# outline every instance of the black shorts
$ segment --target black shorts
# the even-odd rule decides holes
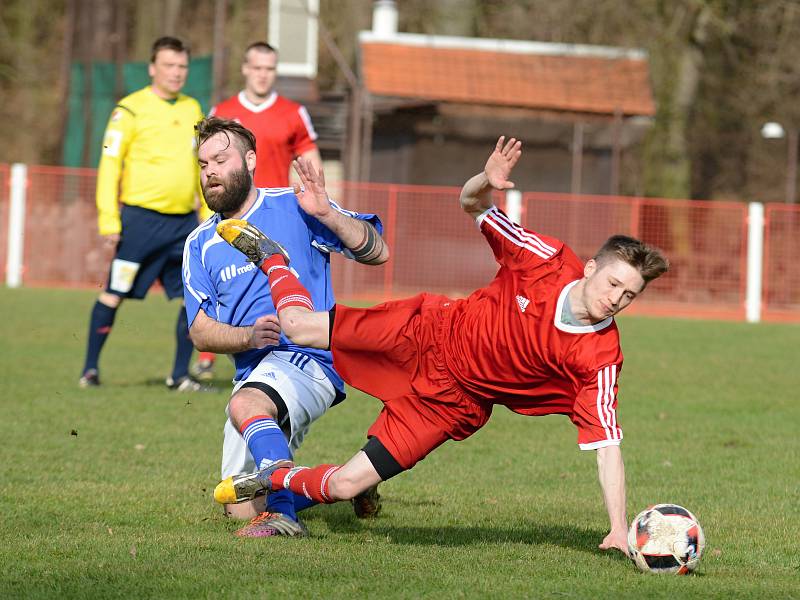
[[[187,237],[199,225],[196,213],[176,215],[165,214],[139,207],[123,205],[121,212],[122,230],[115,257],[111,264],[106,291],[124,298],[143,299],[156,279],[160,280],[168,298],[181,297],[183,293],[182,276],[182,263],[184,244]]]

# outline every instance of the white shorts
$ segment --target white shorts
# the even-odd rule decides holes
[[[260,382],[270,386],[278,392],[285,403],[290,427],[289,446],[293,455],[299,448],[312,423],[326,412],[336,398],[336,390],[320,366],[314,359],[299,353],[288,351],[273,351],[266,355],[246,380],[236,382],[232,394],[239,390],[245,383]],[[241,434],[232,423],[226,406],[227,420],[224,427],[224,437],[221,470],[221,479],[234,475],[253,472],[257,469],[254,460]]]

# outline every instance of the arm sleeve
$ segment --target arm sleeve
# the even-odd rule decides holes
[[[341,253],[348,258],[353,258],[349,249],[345,247],[339,238],[327,227],[314,218],[307,215],[298,205],[298,210],[308,227],[311,234],[312,245],[321,251],[326,253],[333,252]],[[379,235],[382,235],[383,229],[382,223],[377,215],[368,213],[360,213],[341,208],[334,200],[328,199],[333,208],[346,216],[354,219],[367,221],[374,226]]]
[[[611,445],[619,445],[623,437],[622,431],[617,422],[617,407],[618,377],[621,367],[620,363],[607,365],[597,370],[595,379],[588,383],[579,391],[571,418],[578,429],[578,439],[579,447],[583,450],[592,450]]]
[[[183,265],[184,299],[189,328],[202,308],[211,318],[216,318],[217,293],[210,276],[201,261],[201,250],[195,241],[187,241],[184,248]]]
[[[496,260],[500,265],[513,270],[525,270],[541,265],[559,254],[564,244],[557,239],[542,235],[526,229],[510,220],[504,212],[493,206],[478,217],[477,222],[479,227],[492,249]]]
[[[135,115],[129,108],[118,104],[112,113],[106,128],[103,140],[103,147],[97,174],[96,201],[98,212],[98,230],[102,236],[121,232],[121,226],[119,204],[119,193],[123,164],[126,155],[131,141],[135,133]]]
[[[305,107],[299,106],[294,119],[295,123],[292,144],[292,154],[296,157],[316,148],[315,140],[319,137],[315,131],[309,115]]]

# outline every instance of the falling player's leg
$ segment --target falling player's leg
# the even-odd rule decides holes
[[[320,503],[332,503],[344,500],[350,500],[383,480],[365,452],[360,451],[343,465],[320,465],[312,468],[302,467],[287,468],[278,466],[269,476],[269,485],[271,490],[289,489],[297,493],[301,493]]]
[[[266,236],[254,226],[242,220],[229,219],[218,223],[217,231],[222,238],[241,252],[267,275],[274,305],[281,321],[282,330],[295,344],[319,348],[327,348],[329,339],[329,321],[327,312],[313,313],[314,307],[309,293],[289,267],[290,260],[287,252],[281,245]]]
[[[297,467],[284,461],[277,460],[265,465],[261,470],[255,473],[231,478],[220,483],[215,490],[215,499],[219,502],[245,501],[261,491],[275,493],[284,490],[290,490],[298,494],[302,494],[314,501],[328,504],[343,500],[349,500],[383,480],[364,451],[360,451],[344,465],[325,464],[314,467]]]

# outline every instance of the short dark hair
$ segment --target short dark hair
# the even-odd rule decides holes
[[[614,235],[607,240],[595,255],[594,260],[598,263],[603,263],[612,258],[617,258],[637,269],[644,280],[646,284],[660,276],[668,270],[670,265],[668,260],[659,249],[648,245],[634,238],[623,235]]]
[[[165,36],[159,38],[153,43],[150,62],[155,63],[158,52],[165,49],[174,50],[172,51],[186,53],[188,58],[190,55],[190,49],[188,45],[183,43],[180,39],[173,37]]]
[[[199,121],[195,126],[197,144],[197,148],[211,137],[219,133],[225,133],[230,143],[232,139],[235,140],[243,158],[249,150],[256,151],[256,142],[254,134],[248,129],[236,121],[224,119],[212,116]]]
[[[260,52],[267,53],[271,53],[278,54],[278,50],[274,47],[268,43],[263,41],[258,41],[250,44],[245,50],[243,56],[243,62],[246,62],[248,53],[252,50],[256,50]]]

